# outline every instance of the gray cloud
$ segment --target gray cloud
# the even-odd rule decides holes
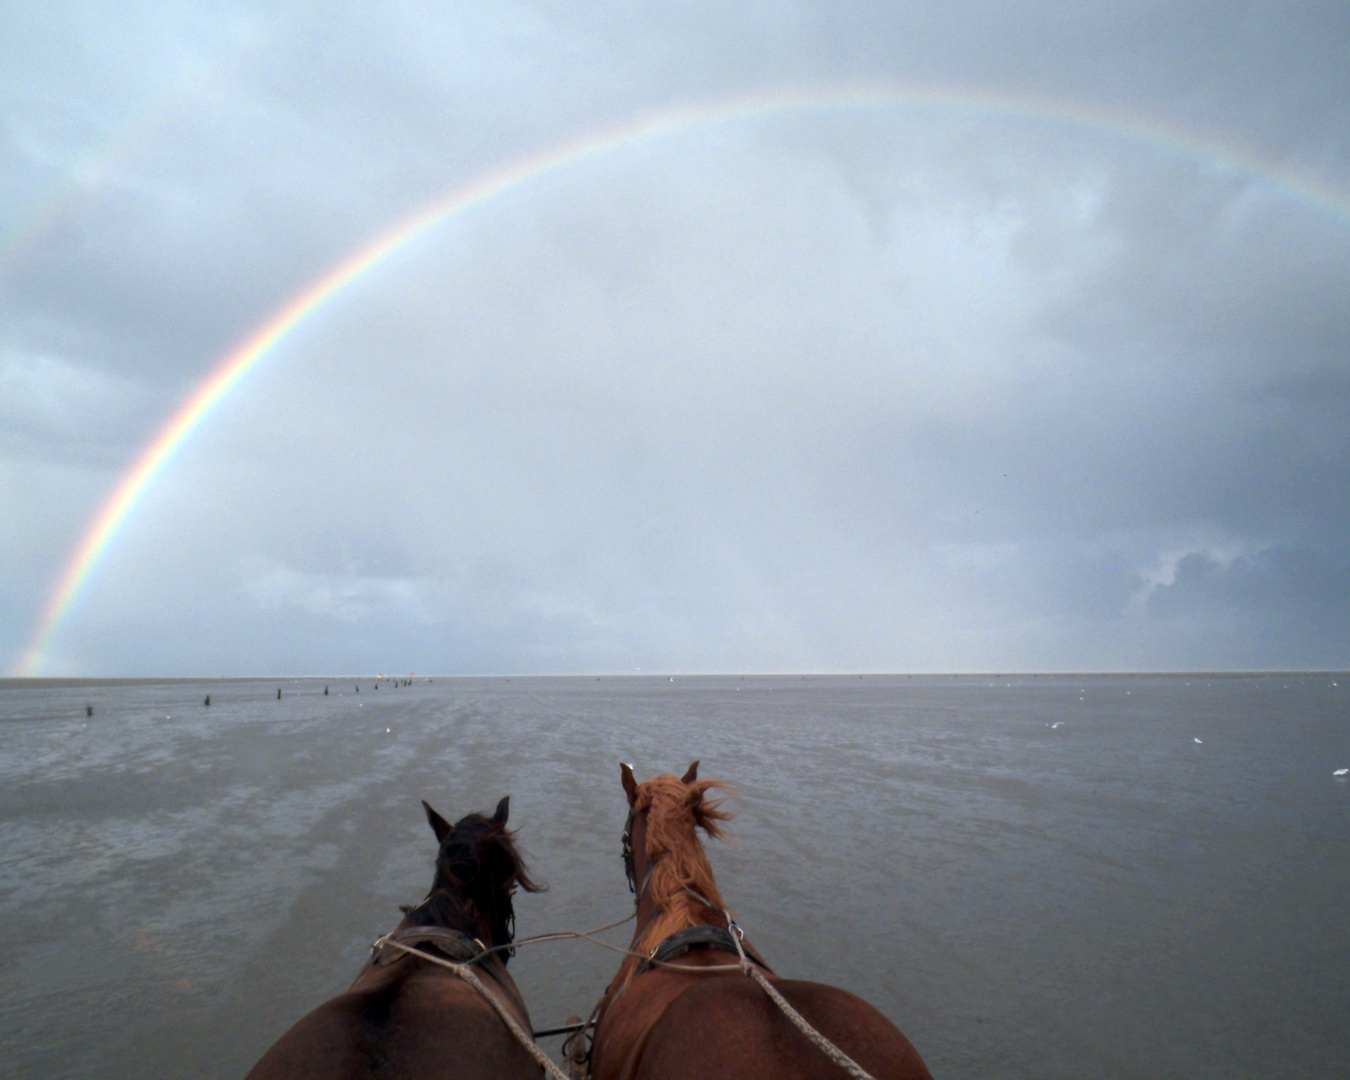
[[[1350,225],[1275,184],[1109,131],[959,109],[908,108],[763,117],[628,145],[525,184],[426,236],[337,298],[239,385],[167,468],[109,550],[53,646],[49,670],[170,673],[400,669],[477,671],[1344,666],[1350,593],[1345,588]],[[82,524],[170,410],[239,339],[329,265],[428,200],[495,165],[655,106],[773,85],[877,77],[1030,92],[1188,126],[1332,181],[1346,176],[1345,29],[1324,9],[1060,5],[699,8],[500,4],[460,10],[374,7],[316,24],[304,8],[183,7],[166,23],[150,7],[12,22],[0,99],[0,191],[13,195],[0,249],[0,655],[16,656]]]
[[[1222,561],[1202,552],[1192,552],[1177,560],[1171,582],[1154,587],[1147,596],[1146,613],[1174,632],[1208,638],[1210,654],[1218,663],[1239,662],[1258,667],[1302,666],[1311,663],[1333,667],[1341,663],[1350,644],[1350,616],[1344,598],[1350,591],[1350,564],[1319,552],[1275,548]]]

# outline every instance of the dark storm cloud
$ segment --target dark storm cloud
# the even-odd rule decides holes
[[[345,294],[241,383],[153,487],[98,569],[48,662],[75,671],[233,672],[412,666],[422,670],[1263,666],[1344,663],[1350,450],[1345,432],[1350,342],[1350,226],[1271,181],[1108,131],[931,108],[780,117],[708,128],[617,150],[528,184],[425,238]],[[0,87],[1,235],[19,239],[0,254],[0,486],[5,502],[0,653],[15,655],[83,520],[168,411],[232,345],[314,277],[416,207],[491,167],[654,107],[773,86],[864,79],[974,86],[1129,114],[1254,147],[1258,157],[1333,185],[1350,176],[1346,15],[1328,6],[1125,5],[490,5],[425,7],[372,6],[319,20],[306,8],[233,5],[58,10],[9,22]]]
[[[1350,594],[1350,563],[1316,551],[1271,549],[1223,562],[1202,553],[1190,553],[1177,562],[1172,582],[1152,588],[1146,602],[1146,615],[1181,631],[1221,637],[1208,646],[1214,659],[1237,654],[1240,662],[1255,667],[1303,666],[1310,663],[1332,667],[1341,666],[1350,647],[1350,608],[1343,599]]]

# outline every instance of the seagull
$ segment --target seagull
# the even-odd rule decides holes
[[[1340,777],[1345,776],[1350,772],[1350,768],[1341,768],[1333,771],[1333,776]]]
[[[1202,740],[1201,739],[1197,737],[1198,738],[1194,738],[1194,742],[1197,744],[1202,744]]]

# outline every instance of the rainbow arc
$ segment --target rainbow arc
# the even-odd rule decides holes
[[[906,107],[930,107],[989,117],[1042,122],[1106,133],[1265,180],[1295,198],[1311,204],[1350,224],[1350,199],[1330,185],[1291,173],[1252,150],[1196,135],[1177,126],[1098,108],[1048,99],[952,88],[867,85],[780,90],[653,112],[526,157],[463,184],[380,235],[316,279],[272,315],[215,365],[206,378],[177,408],[110,491],[69,556],[37,620],[29,642],[14,668],[18,676],[34,676],[105,552],[159,474],[234,387],[284,340],[316,317],[343,292],[417,238],[461,214],[515,188],[577,162],[645,141],[679,134],[701,126],[797,113]]]

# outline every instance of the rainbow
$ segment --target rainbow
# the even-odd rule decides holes
[[[380,235],[306,287],[222,359],[201,385],[180,405],[111,491],[67,560],[15,668],[16,676],[34,675],[100,559],[141,498],[183,444],[241,379],[282,341],[324,309],[341,292],[423,234],[462,213],[520,185],[587,158],[706,125],[803,112],[905,107],[957,110],[978,116],[1055,124],[1132,139],[1152,148],[1207,162],[1232,172],[1258,177],[1291,196],[1329,212],[1350,226],[1350,203],[1345,194],[1318,180],[1297,176],[1251,149],[1203,137],[1171,124],[1131,116],[1102,108],[1028,96],[1012,96],[977,90],[868,84],[842,87],[805,87],[755,94],[648,113],[519,160],[467,182]]]

